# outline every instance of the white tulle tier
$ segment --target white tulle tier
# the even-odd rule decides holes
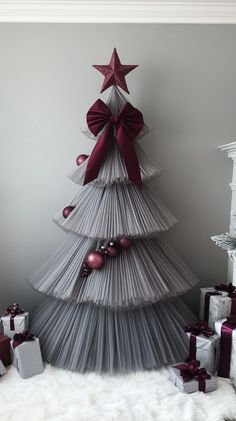
[[[165,231],[174,225],[177,221],[171,213],[166,207],[156,196],[149,185],[144,184],[141,190],[132,184],[118,185],[114,184],[110,187],[97,189],[89,185],[83,187],[72,201],[66,205],[76,206],[67,219],[64,218],[61,210],[55,215],[54,220],[60,227],[67,231],[73,232],[79,235],[99,239],[114,239],[124,236],[130,236],[133,238],[148,237],[156,235],[161,231]]]
[[[129,249],[123,249],[116,258],[107,258],[102,269],[92,271],[88,277],[84,278],[80,276],[81,267],[85,257],[89,251],[97,249],[103,243],[73,235],[53,254],[46,264],[42,265],[29,279],[30,283],[36,290],[60,299],[81,303],[85,302],[116,309],[131,308],[158,302],[162,300],[185,292],[195,285],[198,281],[192,273],[170,247],[161,240],[157,238],[146,240],[135,240]]]
[[[127,173],[125,165],[123,159],[120,154],[115,140],[111,139],[111,146],[106,156],[99,172],[98,177],[89,184],[98,187],[109,186],[114,183],[130,183]],[[156,167],[146,158],[145,154],[140,147],[136,143],[135,148],[139,163],[141,176],[143,181],[150,181],[160,175],[161,171],[161,167]],[[77,166],[71,171],[67,174],[70,179],[77,184],[83,185],[84,181],[85,174],[88,162],[88,159],[81,164],[82,165]]]
[[[167,364],[173,364],[185,359],[188,354],[188,340],[183,328],[188,324],[193,322],[197,319],[181,300],[177,299],[138,309],[122,312],[114,312],[108,309],[85,304],[76,305],[53,299],[47,298],[35,313],[31,325],[31,332],[39,336],[43,358],[53,365],[75,371],[84,372],[94,371],[99,372],[125,372],[155,369]]]

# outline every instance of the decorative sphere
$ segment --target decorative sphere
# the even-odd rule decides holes
[[[98,269],[102,268],[102,267],[104,263],[104,258],[102,254],[96,251],[92,252],[90,252],[87,256],[86,261],[88,265],[91,269]]]
[[[110,257],[116,257],[117,255],[117,249],[113,246],[108,246],[106,249],[107,253],[106,254]]]
[[[82,164],[88,157],[88,155],[82,154],[80,155],[76,158],[76,163],[78,166]]]
[[[64,208],[63,211],[63,217],[66,219],[75,208],[75,206],[68,206]]]
[[[119,241],[120,246],[124,248],[128,248],[130,247],[132,243],[132,239],[127,237],[122,237]]]

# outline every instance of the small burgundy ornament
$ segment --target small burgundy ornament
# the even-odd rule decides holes
[[[76,158],[76,163],[78,166],[82,164],[88,157],[88,155],[82,154],[80,155]]]
[[[117,248],[113,246],[109,245],[110,246],[106,247],[106,251],[105,253],[110,257],[116,257],[117,255]]]
[[[128,248],[130,247],[132,243],[132,239],[127,237],[122,237],[119,241],[120,246],[123,248]]]
[[[65,207],[63,210],[63,217],[66,219],[75,208],[75,206],[70,206],[72,205]]]
[[[97,251],[92,251],[94,252],[91,252],[87,255],[86,260],[87,265],[92,269],[98,269],[102,268],[102,267],[104,263],[104,258],[103,254],[102,254]]]

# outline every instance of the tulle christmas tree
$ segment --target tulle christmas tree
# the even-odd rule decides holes
[[[150,162],[137,142],[150,131],[143,121],[142,113],[129,103],[118,87],[128,92],[125,77],[136,65],[121,65],[115,48],[109,65],[94,65],[105,77],[101,92],[110,87],[111,91],[106,104],[99,98],[87,113],[88,128],[83,133],[96,143],[89,157],[81,153],[76,160],[76,167],[68,174],[71,180],[82,186],[75,198],[56,214],[54,220],[68,234],[65,243],[28,279],[34,288],[47,296],[34,315],[31,328],[33,333],[39,336],[44,359],[55,366],[77,371],[128,372],[134,370],[152,369],[180,361],[187,357],[188,347],[184,326],[195,321],[195,317],[179,296],[187,291],[196,283],[197,279],[170,247],[160,238],[160,234],[176,224],[176,219],[158,198],[151,181],[160,175],[160,170]]]

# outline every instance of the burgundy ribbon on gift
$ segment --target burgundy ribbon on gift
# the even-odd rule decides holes
[[[14,319],[14,318],[16,315],[24,313],[24,310],[21,308],[20,308],[18,304],[14,303],[5,310],[3,315],[5,316],[10,315],[10,330],[15,330]]]
[[[219,291],[227,292],[229,297],[231,298],[231,314],[236,314],[236,290],[235,286],[233,286],[231,282],[228,284],[221,284],[215,287],[216,290]]]
[[[193,360],[187,364],[182,363],[175,366],[174,367],[180,370],[180,374],[183,379],[184,382],[187,382],[195,378],[198,382],[198,387],[199,391],[205,392],[206,384],[205,380],[211,378],[211,375],[207,372],[205,368],[200,368],[199,370],[200,363],[201,362],[197,360]]]
[[[108,106],[100,99],[98,99],[89,110],[87,114],[87,123],[90,130],[95,136],[105,127],[96,144],[89,158],[85,174],[84,184],[86,184],[97,178],[100,169],[109,148],[110,143],[113,138],[113,126],[115,126],[116,131],[115,135],[119,150],[124,161],[129,179],[140,188],[141,188],[142,183],[138,159],[133,144],[133,140],[139,134],[143,127],[144,123],[142,113],[128,102],[126,102],[118,114],[114,116]]]
[[[222,291],[223,292],[227,292],[229,297],[231,298],[231,314],[236,314],[236,288],[231,284],[233,283],[225,284],[221,283],[220,285],[216,285],[215,287],[215,291],[211,292],[206,292],[205,296],[204,311],[204,320],[208,322],[209,316],[210,297],[214,295],[220,295]]]
[[[13,338],[13,347],[14,349],[22,343],[25,342],[29,341],[33,341],[35,338],[36,337],[27,330],[26,330],[19,333],[15,334]]]
[[[208,337],[214,335],[214,331],[208,325],[206,321],[198,321],[198,322],[186,326],[185,328],[185,332],[189,332],[190,334],[189,349],[189,354],[188,361],[195,360],[196,358],[196,342],[197,338],[195,338],[201,334],[202,334],[206,337]]]
[[[234,329],[236,329],[236,315],[230,315],[232,316],[228,317],[226,321],[222,323],[221,329],[220,350],[220,358],[218,374],[220,377],[224,377],[229,378],[230,374],[230,363],[231,359],[232,341],[232,334]]]

